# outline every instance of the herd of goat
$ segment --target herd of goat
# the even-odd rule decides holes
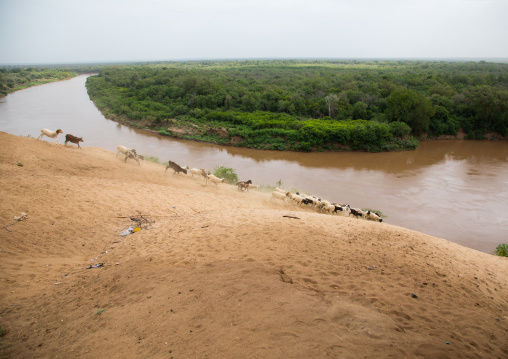
[[[303,205],[310,207],[319,212],[347,216],[351,216],[379,222],[383,222],[380,214],[369,210],[367,211],[357,208],[352,208],[347,204],[330,203],[329,201],[308,195],[302,195],[298,192],[292,193],[276,187],[273,192],[270,200],[281,200],[287,206],[291,200],[300,207]],[[173,175],[181,173],[195,175],[204,179],[208,184],[208,180],[216,185],[226,182],[224,178],[219,178],[204,169],[189,168],[188,166],[182,167],[172,161],[168,161],[165,172],[170,168],[174,170]],[[134,159],[140,166],[140,161],[145,158],[141,155],[137,154],[136,150],[118,144],[116,157],[120,154],[125,155],[124,162],[130,159]],[[54,131],[43,129],[38,139],[40,139],[44,136],[51,138],[55,138],[57,143],[59,143],[57,137],[59,133],[63,133],[61,129]],[[258,188],[258,185],[253,185],[251,180],[246,181],[240,181],[236,183],[238,190],[244,191],[253,188]],[[84,142],[82,138],[79,138],[70,134],[66,134],[65,144],[69,142],[77,144],[80,149],[79,142]]]
[[[331,214],[336,214],[350,217],[352,215],[357,218],[361,218],[379,222],[383,222],[380,214],[369,210],[365,211],[358,208],[353,208],[348,204],[331,203],[328,201],[309,195],[302,195],[298,192],[294,193],[276,187],[272,193],[271,201],[276,199],[281,200],[287,205],[289,201],[292,201],[299,206],[304,205],[309,206],[319,212]]]
[[[275,188],[271,195],[271,200],[280,199],[288,206],[290,200],[300,206],[305,205],[312,208],[317,211],[323,213],[344,215],[348,217],[352,215],[357,218],[361,218],[379,222],[383,221],[380,214],[369,210],[365,211],[358,208],[353,208],[348,204],[329,203],[331,202],[309,195],[304,196],[297,192],[293,193],[283,190],[279,188]],[[181,173],[195,175],[202,177],[206,182],[210,181],[216,185],[220,183],[225,183],[225,179],[217,177],[204,169],[189,168],[189,166],[182,167],[173,161],[168,161],[165,172],[170,168],[174,170],[173,175]],[[258,187],[257,185],[253,185],[251,180],[241,181],[236,183],[238,190],[243,191]],[[118,147],[119,153],[126,148],[119,145]],[[129,158],[137,158],[126,154],[125,161]],[[129,150],[136,156],[135,150],[127,149],[127,154]]]

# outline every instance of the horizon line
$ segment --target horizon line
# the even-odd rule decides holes
[[[335,61],[339,60],[356,61],[378,61],[382,60],[389,61],[399,61],[403,60],[410,61],[427,61],[431,62],[438,61],[458,61],[462,62],[467,61],[491,61],[504,63],[508,61],[508,57],[240,57],[222,58],[219,57],[215,58],[193,58],[171,59],[141,60],[96,61],[56,62],[22,62],[0,63],[0,67],[7,66],[37,66],[90,65],[113,64],[140,64],[144,63],[185,62],[214,61],[265,61],[288,60],[295,60],[314,61],[318,60],[325,61]]]

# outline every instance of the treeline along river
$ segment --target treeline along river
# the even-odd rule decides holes
[[[116,155],[116,145],[121,144],[136,149],[140,154],[158,157],[161,162],[172,160],[182,165],[212,170],[217,165],[234,168],[240,180],[251,179],[254,183],[274,185],[281,179],[285,188],[308,192],[325,199],[358,207],[380,210],[387,216],[385,222],[443,238],[468,247],[487,252],[493,252],[498,244],[507,242],[508,217],[506,213],[508,200],[508,142],[468,141],[453,140],[421,142],[416,151],[371,153],[357,152],[315,152],[311,153],[255,150],[243,148],[225,147],[203,143],[177,140],[145,131],[130,128],[104,118],[87,95],[84,75],[68,80],[30,88],[12,93],[0,99],[0,130],[15,135],[38,137],[42,128],[57,129],[84,138],[83,147],[92,146],[113,151],[112,156]],[[64,136],[59,140],[63,144]]]

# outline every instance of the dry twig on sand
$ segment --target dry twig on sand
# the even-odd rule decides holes
[[[129,217],[132,221],[136,222],[139,228],[146,229],[154,223],[155,223],[155,220],[149,220],[146,215],[141,214],[141,213],[142,212],[138,211],[136,216]]]
[[[7,227],[13,225],[20,221],[28,218],[28,216],[25,212],[21,213],[21,216],[14,216],[14,221],[16,221],[10,224],[4,224],[4,226],[8,232],[11,232],[11,230]]]

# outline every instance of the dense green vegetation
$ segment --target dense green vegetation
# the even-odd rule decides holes
[[[378,151],[416,148],[419,136],[455,135],[461,127],[470,139],[483,139],[486,133],[494,132],[506,137],[508,133],[508,64],[476,62],[366,61],[258,61],[199,62],[183,62],[103,67],[98,76],[88,77],[87,86],[89,95],[106,117],[139,128],[148,128],[170,136],[252,148],[288,150],[355,150]]]
[[[25,68],[19,67],[14,67],[10,68],[0,68],[0,96],[4,96],[11,92],[32,86],[50,82],[57,81],[77,76],[77,73],[68,69],[48,68],[37,68],[29,67]]]
[[[499,244],[496,248],[496,252],[495,250],[496,255],[506,257],[508,257],[508,244],[504,243],[503,244]]]
[[[214,169],[213,173],[216,177],[220,178],[224,178],[228,184],[236,184],[238,181],[238,177],[235,170],[231,168],[226,167],[217,165]]]

